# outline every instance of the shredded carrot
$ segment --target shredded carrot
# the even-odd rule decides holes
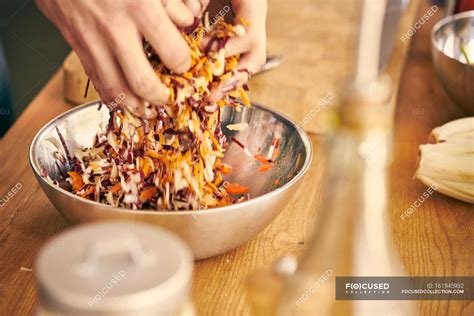
[[[266,164],[261,166],[260,166],[258,170],[260,171],[258,172],[265,172],[269,170],[273,167],[273,164]]]
[[[116,183],[111,189],[110,192],[114,193],[119,191],[120,189],[121,191],[121,187],[120,183]]]
[[[222,174],[228,174],[232,171],[232,167],[230,165],[223,163],[221,163],[219,167],[219,171],[220,170]]]
[[[240,16],[240,20],[241,24],[247,27],[250,27],[251,25],[251,23],[247,20],[241,17]]]
[[[72,182],[73,191],[77,192],[78,191],[84,186],[84,183],[82,177],[78,173],[74,171],[71,171],[67,174],[72,178],[73,184]]]
[[[80,196],[85,198],[86,197],[93,193],[95,189],[95,186],[91,186],[93,185],[89,186],[87,190],[84,193],[80,194]]]
[[[250,107],[251,104],[249,99],[247,95],[243,89],[244,88],[239,88],[239,93],[240,97],[242,100],[245,106]]]
[[[233,57],[230,57],[225,66],[226,71],[231,71],[237,67],[238,66],[238,62],[237,58]]]
[[[144,134],[143,128],[139,128],[138,127],[137,132],[139,138],[139,142],[141,142],[143,140]]]
[[[148,200],[155,194],[156,190],[156,188],[152,186],[148,186],[150,187],[147,187],[141,192],[139,196],[139,200],[142,202],[146,202]]]
[[[152,150],[149,150],[145,153],[152,158],[158,159],[159,158],[160,158],[159,154],[156,152]]]
[[[270,160],[265,157],[259,154],[256,154],[254,157],[256,160],[263,164],[270,164]]]
[[[193,74],[191,72],[187,72],[183,74],[183,77],[187,79],[191,79],[193,78]]]
[[[227,184],[225,187],[226,191],[230,194],[234,194],[236,195],[240,194],[244,194],[248,192],[249,190],[249,188],[245,186],[235,183],[227,183]]]
[[[149,159],[144,158],[146,159],[143,160],[143,167],[142,169],[145,177],[147,177],[150,172],[152,169],[152,164]]]

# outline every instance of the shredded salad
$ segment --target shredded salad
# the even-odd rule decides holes
[[[109,106],[110,118],[104,131],[96,135],[92,148],[84,148],[70,155],[59,131],[59,135],[72,169],[65,179],[70,185],[70,190],[78,196],[114,206],[136,209],[175,210],[193,210],[229,205],[249,198],[248,188],[242,185],[225,182],[222,175],[231,172],[231,167],[222,163],[226,139],[221,129],[220,114],[223,106],[231,106],[240,111],[242,104],[235,99],[240,98],[245,106],[251,106],[246,94],[247,86],[231,85],[224,97],[216,102],[209,102],[210,90],[232,77],[238,72],[248,72],[237,69],[239,56],[225,57],[224,47],[229,38],[241,35],[243,28],[220,21],[208,33],[210,39],[204,49],[200,49],[202,38],[194,36],[204,27],[200,25],[190,33],[183,33],[191,49],[192,63],[189,71],[181,75],[170,72],[161,62],[151,46],[144,41],[144,49],[156,73],[170,91],[170,99],[168,104],[152,105],[157,114],[156,118],[146,120],[135,116],[119,104],[113,107]]]

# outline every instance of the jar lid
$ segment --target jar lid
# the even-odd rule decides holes
[[[126,222],[109,222],[86,225],[72,229],[59,235],[46,244],[38,256],[35,269],[42,306],[51,311],[89,313],[105,312],[117,314],[124,313],[153,312],[159,314],[170,314],[178,310],[188,299],[192,274],[193,259],[190,250],[180,239],[168,232],[151,225]]]

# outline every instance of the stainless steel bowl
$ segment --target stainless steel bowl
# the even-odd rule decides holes
[[[29,154],[30,163],[37,179],[47,196],[60,213],[71,223],[77,223],[101,220],[120,219],[152,223],[168,229],[178,234],[190,245],[196,259],[202,259],[223,253],[240,245],[252,238],[261,231],[279,214],[294,195],[310,165],[312,154],[310,139],[303,130],[294,123],[280,114],[255,104],[250,108],[244,108],[242,112],[236,112],[230,107],[225,109],[222,114],[223,130],[227,137],[234,137],[244,144],[253,153],[267,154],[274,138],[281,137],[281,152],[274,167],[266,172],[258,172],[258,163],[253,159],[248,157],[236,143],[229,142],[224,161],[234,167],[227,180],[248,186],[250,190],[251,200],[230,206],[199,211],[168,211],[144,210],[140,211],[109,206],[79,197],[61,188],[42,175],[48,174],[52,180],[58,179],[64,170],[60,170],[53,155],[57,148],[47,139],[52,138],[59,140],[57,129],[61,132],[68,148],[72,153],[80,147],[90,147],[96,134],[109,118],[108,110],[104,106],[98,111],[98,102],[92,102],[75,108],[55,118],[40,130],[32,141]],[[246,121],[249,126],[245,131],[231,131],[226,128],[227,124],[233,124]]]
[[[437,23],[432,30],[431,42],[432,59],[439,78],[451,99],[470,114],[474,113],[474,14],[474,10],[446,17]],[[465,56],[462,51],[461,47],[464,47],[470,57],[471,64],[467,63]]]

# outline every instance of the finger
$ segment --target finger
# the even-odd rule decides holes
[[[201,36],[202,38],[200,44],[200,50],[204,52],[209,51],[213,51],[217,50],[217,43],[214,42],[211,47],[208,48],[211,38],[209,36],[205,36],[207,35],[207,31],[205,29],[197,36]]]
[[[49,6],[50,13],[55,17],[54,20],[50,18],[55,24],[58,28],[66,41],[71,47],[76,54],[87,76],[92,82],[96,90],[101,90],[101,85],[95,67],[94,67],[91,55],[87,52],[80,43],[78,39],[75,35],[71,30],[67,22],[54,1],[45,1],[45,5]],[[83,87],[86,89],[88,87]]]
[[[45,16],[51,21],[61,30],[58,17],[57,11],[54,4],[55,4],[54,1],[44,0],[36,0],[37,5],[38,7]]]
[[[236,90],[242,86],[250,79],[251,75],[257,72],[265,62],[266,56],[264,45],[262,46],[257,46],[252,52],[244,54],[240,60],[237,68],[237,72],[230,78],[226,80],[217,87],[211,89],[210,94],[208,99],[212,102],[216,102],[221,99],[229,93]]]
[[[233,76],[221,83],[218,86],[211,89],[208,99],[211,102],[216,102],[220,100],[228,94],[233,91],[237,89],[247,82],[250,77],[249,73],[246,71],[237,71]]]
[[[195,16],[201,17],[204,12],[206,9],[210,1],[208,0],[184,0],[184,3],[189,9],[193,14]]]
[[[73,48],[81,63],[87,76],[92,82],[94,86],[94,87],[97,91],[101,89],[101,84],[94,66],[91,60],[92,59],[91,57],[85,50],[81,49]]]
[[[160,2],[150,2],[148,6],[136,6],[132,13],[137,21],[140,31],[155,49],[161,60],[166,67],[176,73],[184,73],[191,67],[191,61],[190,50],[185,40],[175,26],[168,17]]]
[[[184,0],[184,3],[193,14],[194,16],[198,16],[199,17],[202,15],[203,11],[202,5],[201,4],[199,0]]]
[[[157,114],[156,108],[146,101],[143,101],[142,103],[142,107],[144,111],[143,115],[141,115],[142,118],[150,120],[148,119],[151,119],[156,118]]]
[[[129,22],[123,22],[112,27],[106,26],[99,26],[112,51],[114,52],[122,71],[126,78],[128,85],[135,94],[141,98],[153,104],[160,104],[167,103],[169,99],[169,90],[158,78],[148,60],[143,50],[142,41],[137,29]]]
[[[265,44],[256,47],[250,52],[245,54],[240,58],[239,63],[238,70],[245,70],[253,74],[259,71],[262,66],[266,61],[266,57]]]
[[[226,52],[225,56],[228,57],[244,53],[249,51],[251,47],[251,42],[250,35],[247,35],[247,31],[244,26],[238,24],[233,26],[233,29],[235,33],[236,37],[233,37],[228,40],[225,46],[225,50]],[[211,38],[208,36],[202,40],[200,45],[200,49],[204,51],[211,50],[216,50],[218,46],[217,43],[213,43],[212,47],[208,47]]]
[[[95,83],[102,100],[109,106],[121,94],[125,95],[120,104],[128,108],[134,114],[142,117],[146,114],[143,105],[137,96],[129,89],[123,74],[118,64],[104,39],[95,29],[82,30],[76,28],[73,32],[84,50],[91,56],[91,60],[97,76]]]
[[[168,16],[174,24],[181,28],[189,26],[193,24],[195,15],[193,13],[181,0],[162,0],[163,5]]]
[[[242,54],[248,52],[251,48],[250,36],[244,36],[242,37],[236,37],[230,38],[226,44],[225,49],[225,56],[228,57]]]

